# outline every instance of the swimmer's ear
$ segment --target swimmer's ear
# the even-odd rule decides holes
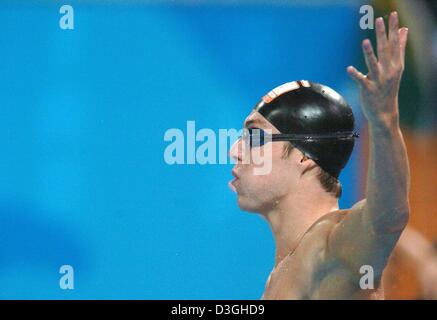
[[[304,167],[301,174],[302,175],[309,171],[318,166],[313,160],[304,154],[303,155],[300,161],[301,164],[304,164]]]

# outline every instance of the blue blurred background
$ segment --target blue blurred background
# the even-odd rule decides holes
[[[302,1],[270,4],[266,1],[225,4],[202,1],[195,5],[176,1],[145,2],[131,1],[68,1],[74,7],[74,30],[59,29],[61,1],[2,1],[0,5],[0,144],[0,299],[257,299],[261,297],[267,277],[274,264],[274,242],[268,225],[260,216],[239,211],[234,193],[227,187],[232,165],[167,165],[162,156],[168,143],[163,140],[165,131],[174,127],[185,131],[187,121],[194,120],[198,129],[240,128],[243,120],[260,97],[274,87],[288,81],[303,79],[324,83],[336,89],[349,100],[361,125],[356,87],[344,71],[349,64],[355,64],[361,38],[358,24],[360,1],[306,4]],[[341,178],[344,189],[341,206],[349,206],[359,199],[359,145]],[[59,267],[66,264],[74,266],[75,290],[60,290]]]

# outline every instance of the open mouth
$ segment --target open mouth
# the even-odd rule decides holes
[[[236,188],[234,184],[238,179],[236,176],[233,180],[228,183],[229,186],[231,190],[235,192],[235,193],[237,192]]]
[[[234,179],[228,183],[229,186],[232,191],[237,192],[235,184],[238,180],[238,177],[235,171],[236,170],[232,170],[232,174],[234,177]]]

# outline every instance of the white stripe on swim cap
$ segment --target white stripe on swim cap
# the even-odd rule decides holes
[[[286,92],[298,89],[300,86],[298,82],[294,81],[293,82],[289,82],[281,85],[272,90],[277,96],[281,95]]]
[[[262,99],[265,103],[269,103],[277,97],[287,92],[295,90],[300,88],[301,87],[300,83],[305,87],[310,87],[310,85],[308,81],[302,80],[304,81],[297,82],[299,81],[288,82],[281,85],[275,88],[265,95]]]
[[[310,87],[310,83],[309,82],[305,80],[302,80],[300,81],[303,87]]]

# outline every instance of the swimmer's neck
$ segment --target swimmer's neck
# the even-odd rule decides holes
[[[301,192],[290,194],[278,201],[272,210],[262,214],[268,222],[272,230],[276,245],[275,263],[275,267],[288,255],[297,247],[302,237],[305,233],[319,218],[328,213],[339,209],[338,199],[328,194],[323,189],[317,190],[312,189],[306,193],[304,188]]]

